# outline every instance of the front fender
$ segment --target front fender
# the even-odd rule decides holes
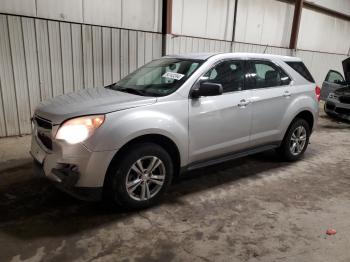
[[[97,130],[92,139],[89,139],[85,144],[91,151],[103,151],[118,150],[127,143],[135,138],[145,135],[151,134],[161,135],[165,136],[174,142],[178,148],[181,158],[181,165],[185,165],[188,158],[188,133],[187,108],[186,101],[173,101],[175,102],[159,103],[157,106],[153,105],[140,108],[128,109],[128,110],[107,114],[105,122],[101,128]]]

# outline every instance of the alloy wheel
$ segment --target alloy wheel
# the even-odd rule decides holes
[[[291,137],[290,144],[290,150],[291,154],[295,156],[300,154],[303,150],[305,146],[307,138],[307,134],[306,130],[304,126],[298,126],[293,132]]]
[[[139,159],[133,164],[131,166],[126,177],[126,188],[127,192],[132,199],[139,201],[143,201],[148,200],[155,196],[161,189],[165,181],[166,173],[166,169],[164,163],[158,157],[154,156],[146,156]]]

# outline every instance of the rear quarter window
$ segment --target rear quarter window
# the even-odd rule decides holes
[[[303,77],[310,82],[315,83],[315,81],[312,76],[308,69],[307,68],[304,64],[304,63],[300,61],[296,62],[295,61],[293,62],[286,62],[286,64],[287,64],[291,67]]]

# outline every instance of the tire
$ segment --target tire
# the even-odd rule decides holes
[[[300,159],[303,155],[308,146],[310,135],[310,126],[306,120],[300,118],[296,118],[291,124],[288,129],[282,142],[280,146],[276,151],[284,160],[289,161],[294,161]],[[301,134],[300,139],[297,135],[300,130]],[[305,140],[304,138],[303,134],[305,134]]]
[[[112,163],[107,175],[107,179],[105,184],[105,188],[107,200],[108,201],[128,209],[142,209],[153,205],[158,202],[171,183],[174,171],[174,168],[172,160],[169,154],[165,149],[158,145],[153,143],[139,143],[132,146],[123,152],[123,156]],[[152,166],[149,165],[154,164],[154,171],[145,171]],[[141,171],[142,168],[144,172]]]

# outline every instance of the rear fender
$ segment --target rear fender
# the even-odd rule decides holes
[[[293,120],[295,119],[297,115],[304,111],[307,111],[311,113],[313,117],[313,126],[309,128],[312,130],[316,123],[318,118],[318,111],[319,109],[317,100],[305,94],[306,95],[303,95],[299,96],[290,103],[287,109],[282,122],[281,127],[281,135],[280,140],[283,140],[285,134]]]

